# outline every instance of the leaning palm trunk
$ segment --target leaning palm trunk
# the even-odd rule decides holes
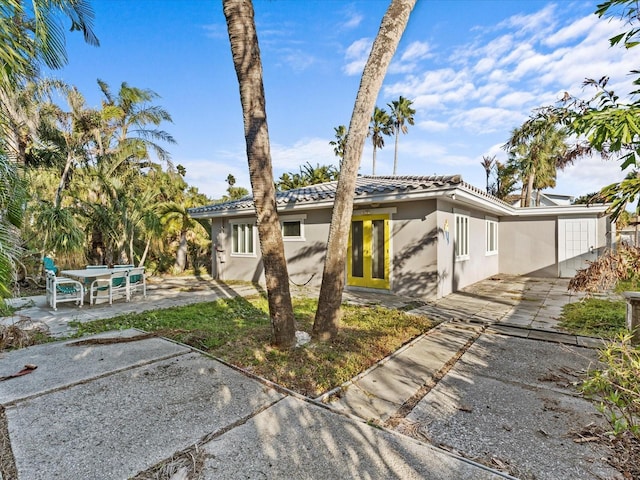
[[[395,52],[416,0],[393,0],[383,19],[366,65],[364,69],[349,128],[343,161],[337,187],[329,235],[320,294],[313,329],[314,338],[321,341],[326,341],[335,337],[338,331],[344,279],[347,245],[352,213],[356,179],[372,111],[388,67]]]
[[[223,10],[226,18],[233,60],[239,83],[250,177],[257,218],[258,233],[267,288],[269,308],[273,332],[273,341],[276,346],[282,348],[291,347],[295,341],[295,325],[289,287],[289,280],[279,219],[276,208],[275,187],[272,170],[260,55],[257,36],[255,28],[253,7],[250,0],[223,0]]]

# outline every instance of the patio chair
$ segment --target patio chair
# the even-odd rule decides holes
[[[144,271],[144,267],[140,267],[136,268],[132,268],[128,273],[128,299],[130,300],[134,292],[141,290],[144,298],[146,298],[146,280]]]
[[[97,270],[108,269],[108,265],[86,265],[86,269],[89,270]],[[90,289],[91,284],[94,279],[95,278],[88,277],[84,279],[85,290],[87,291],[91,290]]]
[[[46,291],[47,302],[56,312],[58,303],[73,301],[82,308],[84,299],[84,286],[78,281],[64,277],[57,277],[53,270],[47,270]]]
[[[53,259],[45,256],[43,259],[43,263],[45,271],[46,272],[51,271],[55,274],[57,274],[58,268],[55,264]]]
[[[128,300],[127,271],[123,270],[121,271],[117,271],[107,276],[98,277],[91,283],[90,292],[90,303],[91,305],[95,304],[98,299],[108,299],[110,305],[112,305],[114,297],[119,296],[124,296]]]

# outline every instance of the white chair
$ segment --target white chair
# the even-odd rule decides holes
[[[91,283],[90,292],[90,303],[91,305],[95,304],[98,299],[108,299],[109,305],[112,305],[114,297],[123,296],[128,300],[127,271],[123,270],[124,271],[117,271],[107,276],[98,277]]]
[[[144,267],[139,267],[137,268],[133,268],[129,270],[127,279],[128,283],[128,301],[130,301],[132,294],[138,290],[142,290],[143,298],[146,298],[146,280],[144,271]]]
[[[61,277],[56,277],[55,273],[51,270],[47,270],[46,293],[47,301],[56,312],[58,303],[73,301],[82,308],[84,299],[84,287],[80,282],[69,278]]]

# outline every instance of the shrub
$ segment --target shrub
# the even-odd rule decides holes
[[[602,368],[589,371],[587,379],[582,383],[581,390],[588,396],[599,401],[598,409],[605,415],[612,428],[612,433],[619,436],[628,431],[640,441],[640,348],[631,344],[632,335],[627,333],[619,335],[615,341],[607,342],[600,352],[599,358],[603,364]]]

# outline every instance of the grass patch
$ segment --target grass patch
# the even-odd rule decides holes
[[[622,300],[610,300],[591,298],[586,298],[581,301],[564,305],[561,320],[559,326],[573,334],[606,338],[613,338],[626,330],[626,302]]]
[[[345,382],[393,352],[407,342],[433,327],[435,323],[427,318],[377,306],[368,307],[344,305],[340,334],[333,343],[313,343],[287,351],[281,351],[270,346],[271,330],[267,302],[264,297],[220,299],[216,301],[122,316],[88,323],[76,324],[79,336],[118,329],[139,328],[195,347],[267,379],[307,396],[315,397]],[[310,333],[318,301],[313,299],[293,298],[297,329]]]

